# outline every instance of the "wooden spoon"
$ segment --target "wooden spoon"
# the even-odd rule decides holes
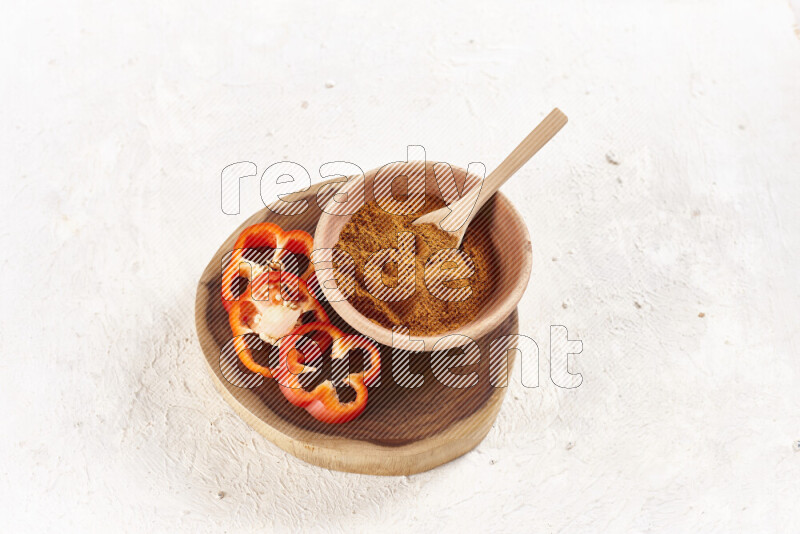
[[[455,221],[464,220],[463,224],[453,232],[457,239],[456,247],[460,247],[469,224],[484,204],[497,192],[501,185],[511,177],[559,131],[567,122],[567,117],[556,107],[507,157],[490,175],[483,180],[481,187],[474,187],[464,197],[450,205],[424,215],[416,219],[412,224],[439,224],[452,213]]]

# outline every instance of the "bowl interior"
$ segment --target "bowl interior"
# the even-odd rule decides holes
[[[506,197],[499,193],[484,205],[470,224],[470,232],[477,231],[489,234],[497,262],[492,271],[496,285],[493,297],[484,303],[472,321],[457,330],[435,335],[411,337],[424,342],[424,350],[430,351],[442,337],[459,334],[475,340],[492,330],[513,311],[523,294],[531,273],[531,242],[526,226]],[[326,249],[335,247],[340,232],[358,206],[393,193],[396,199],[407,192],[408,183],[418,191],[424,174],[426,196],[441,198],[440,181],[444,191],[452,191],[453,184],[463,193],[477,186],[483,179],[457,166],[431,162],[397,162],[365,173],[364,180],[351,179],[334,193],[323,195],[327,200],[316,229],[314,249]],[[368,319],[345,300],[340,300],[333,283],[327,282],[333,271],[319,271],[321,288],[334,310],[355,329],[382,344],[392,347],[392,331]],[[448,346],[459,346],[458,338],[450,338]]]

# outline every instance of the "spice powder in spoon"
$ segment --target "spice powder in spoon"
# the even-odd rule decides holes
[[[355,262],[355,290],[348,300],[361,314],[384,327],[407,326],[411,335],[436,335],[457,329],[473,321],[492,297],[495,284],[492,272],[498,258],[489,237],[475,221],[467,230],[461,249],[473,262],[474,272],[469,278],[445,282],[446,287],[455,288],[471,285],[471,294],[466,300],[458,301],[442,300],[430,292],[425,282],[425,265],[429,258],[438,251],[455,247],[456,238],[433,224],[412,225],[413,221],[422,215],[445,206],[441,199],[428,196],[424,210],[410,215],[394,215],[387,212],[374,202],[367,203],[359,209],[343,227],[335,247],[349,254]],[[398,235],[402,232],[414,233],[415,257],[415,289],[411,297],[396,301],[381,300],[367,290],[364,278],[364,269],[372,256],[380,250],[398,248]],[[389,288],[397,284],[398,266],[390,262],[384,266],[382,279]]]

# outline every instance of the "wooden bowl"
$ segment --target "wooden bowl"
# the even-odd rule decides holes
[[[507,387],[496,387],[492,384],[503,384],[514,359],[514,351],[509,351],[507,365],[489,367],[489,344],[493,339],[518,332],[518,316],[514,306],[487,334],[475,339],[482,353],[479,363],[464,368],[462,373],[477,372],[479,381],[473,387],[458,389],[448,388],[436,380],[430,367],[430,354],[423,352],[411,353],[409,370],[420,374],[423,380],[421,387],[407,388],[396,384],[392,377],[392,348],[381,344],[382,374],[380,385],[370,387],[367,408],[359,418],[344,424],[329,425],[318,422],[302,409],[288,403],[273,380],[250,374],[241,365],[231,350],[230,340],[232,336],[225,311],[221,302],[221,275],[223,258],[230,252],[237,237],[245,227],[260,222],[273,222],[287,229],[299,228],[314,234],[320,212],[316,194],[329,199],[335,183],[333,179],[284,199],[289,201],[306,200],[309,206],[302,214],[289,216],[278,214],[266,208],[251,216],[224,242],[207,266],[199,282],[196,299],[196,327],[206,366],[216,387],[223,397],[246,422],[280,448],[309,463],[336,470],[379,475],[407,475],[431,469],[464,454],[476,446],[487,434],[501,406]],[[499,194],[482,209],[489,220],[511,212],[515,220],[520,219],[503,195]],[[348,332],[355,331],[325,302],[332,323]],[[530,265],[530,242],[526,241],[516,245],[526,251]]]
[[[492,274],[497,284],[492,299],[486,302],[478,314],[467,324],[458,329],[435,335],[414,335],[412,339],[423,341],[425,350],[430,351],[442,337],[457,334],[473,340],[483,337],[493,330],[515,309],[527,286],[531,274],[532,262],[531,242],[527,227],[519,214],[505,197],[498,194],[478,214],[470,224],[470,230],[488,233],[497,256],[497,261]],[[362,187],[359,180],[351,180],[338,190],[338,194],[346,195],[347,200],[339,204],[330,201],[321,216],[314,236],[315,249],[333,248],[336,244],[341,230],[352,216],[351,203],[358,205],[375,200],[375,189],[380,190],[381,199],[391,193],[387,188],[375,187],[377,175],[382,182],[397,177],[417,176],[425,170],[425,195],[438,198],[442,197],[434,171],[434,163],[416,161],[407,163],[401,162],[367,172]],[[385,345],[392,345],[392,330],[372,321],[361,313],[349,302],[340,298],[334,284],[326,285],[327,278],[332,276],[333,270],[326,269],[326,279],[320,278],[320,287],[336,313],[356,330]],[[462,194],[480,184],[481,178],[475,175],[468,175],[465,169],[455,166],[451,166],[457,188]]]

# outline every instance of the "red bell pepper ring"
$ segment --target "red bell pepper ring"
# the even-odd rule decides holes
[[[245,228],[237,239],[227,265],[222,274],[222,298],[224,307],[229,311],[232,305],[237,299],[234,290],[234,285],[238,276],[251,281],[264,270],[283,270],[283,258],[289,253],[302,255],[310,259],[306,269],[300,276],[302,280],[306,281],[313,271],[313,265],[310,260],[313,249],[313,239],[311,235],[301,230],[284,231],[280,226],[272,223],[260,223]],[[244,255],[245,250],[262,247],[274,249],[275,253],[266,268],[254,265],[250,272],[246,269],[242,269],[242,263],[246,262]]]
[[[229,312],[229,321],[233,335],[233,345],[242,364],[251,371],[267,377],[273,376],[273,370],[257,363],[253,358],[252,353],[245,340],[244,335],[250,333],[258,335],[262,340],[272,345],[299,326],[305,313],[311,311],[315,322],[328,322],[328,316],[319,302],[311,296],[305,283],[300,278],[286,271],[266,271],[253,279],[239,299],[232,302]],[[323,351],[328,349],[327,338],[315,337],[314,341],[321,345]],[[305,362],[313,359],[309,353],[303,357]]]
[[[324,423],[339,424],[350,421],[358,417],[366,407],[368,396],[367,387],[375,382],[380,376],[380,350],[370,339],[356,335],[346,335],[332,324],[325,322],[303,324],[281,340],[279,348],[281,366],[272,373],[284,396],[293,404],[304,409],[316,419]],[[297,376],[315,370],[304,365],[305,355],[297,350],[296,346],[303,336],[316,331],[324,332],[333,339],[332,352],[331,357],[335,359],[344,358],[353,348],[361,348],[366,350],[369,356],[369,368],[361,372],[349,374],[342,382],[355,390],[356,396],[354,401],[346,403],[340,401],[333,383],[328,379],[310,391],[304,390]]]

